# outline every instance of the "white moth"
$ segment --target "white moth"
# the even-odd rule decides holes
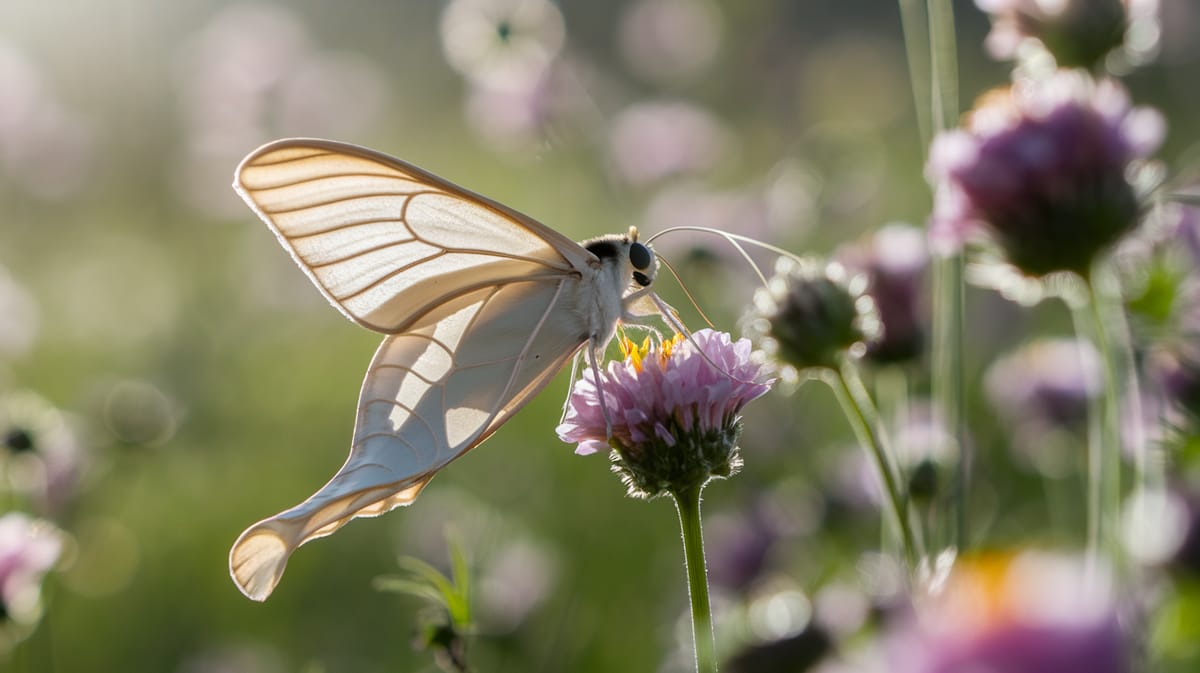
[[[234,188],[267,225],[328,300],[353,322],[386,335],[368,368],[360,394],[350,454],[345,464],[325,486],[299,505],[252,525],[237,539],[230,553],[230,573],[243,594],[254,600],[266,600],[278,582],[290,554],[303,543],[330,534],[356,516],[375,516],[412,502],[438,471],[489,437],[554,377],[586,343],[592,367],[621,320],[671,312],[650,290],[659,263],[648,245],[638,242],[636,230],[577,243],[530,218],[397,159],[363,148],[324,140],[290,139],[269,143],[250,154],[237,169]]]

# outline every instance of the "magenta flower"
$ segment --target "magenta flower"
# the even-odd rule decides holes
[[[928,241],[923,231],[908,224],[890,223],[873,233],[869,239],[840,247],[835,257],[852,274],[863,274],[867,279],[866,293],[872,297],[882,328],[882,337],[868,344],[866,358],[880,364],[902,363],[916,361],[923,355],[926,341],[925,326],[930,320],[925,300],[925,279],[929,266]]]
[[[556,432],[563,441],[578,444],[576,454],[587,455],[611,448],[616,452],[614,468],[625,480],[633,496],[652,497],[676,490],[699,487],[712,476],[730,476],[740,465],[736,444],[741,429],[739,413],[748,402],[765,394],[771,385],[766,366],[752,361],[750,341],[743,339],[732,343],[728,334],[705,329],[686,337],[679,335],[656,348],[625,341],[626,360],[610,362],[596,382],[589,371],[578,381],[569,395],[567,416]]]
[[[1133,640],[1121,625],[1113,589],[1102,569],[1089,575],[1081,558],[1043,552],[1024,551],[1014,555],[995,554],[961,560],[937,592],[907,619],[899,619],[889,630],[887,641],[888,673],[962,673],[970,670],[992,673],[1130,673]]]
[[[41,615],[40,589],[43,576],[58,562],[63,546],[62,533],[49,523],[36,520],[21,512],[10,512],[0,517],[0,610],[7,621],[28,625]]]
[[[1136,225],[1140,210],[1139,196],[1127,178],[1131,162],[1148,157],[1161,143],[1166,128],[1160,115],[1152,110],[1132,107],[1124,89],[1114,81],[1095,82],[1079,73],[1061,72],[1045,80],[1024,82],[984,99],[973,111],[966,128],[941,134],[932,145],[928,170],[938,192],[929,232],[943,252],[982,235],[997,243],[1010,263],[1028,275],[1040,276],[1059,271],[1073,271],[1086,275],[1094,258]]]

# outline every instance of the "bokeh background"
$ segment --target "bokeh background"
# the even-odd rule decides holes
[[[932,201],[923,173],[924,147],[896,3],[672,0],[527,1],[512,23],[477,23],[462,1],[224,2],[213,0],[4,0],[0,5],[0,389],[9,419],[53,428],[57,492],[38,509],[69,535],[62,561],[43,586],[41,623],[0,664],[13,670],[212,673],[435,670],[432,658],[411,645],[426,606],[414,598],[376,590],[372,579],[397,572],[397,557],[409,554],[445,568],[448,529],[457,532],[472,560],[478,629],[470,653],[477,671],[678,671],[691,665],[676,517],[668,503],[628,500],[602,457],[579,458],[553,435],[567,387],[563,376],[486,444],[443,472],[412,507],[353,525],[296,553],[279,588],[264,605],[242,598],[226,575],[228,547],[246,525],[301,501],[332,474],[345,458],[360,380],[379,337],[353,326],[327,305],[229,186],[238,161],[261,143],[286,136],[326,137],[379,148],[522,211],[577,239],[637,226],[650,233],[677,224],[702,224],[757,237],[794,251],[828,253],[891,222],[923,225]],[[890,589],[876,556],[879,522],[863,461],[828,389],[816,383],[778,391],[747,409],[742,474],[706,489],[706,521],[722,651],[793,636],[819,611],[852,634],[869,620],[873,597]],[[1028,377],[995,372],[994,363],[1038,338],[1071,335],[1069,317],[1059,304],[1020,309],[987,291],[969,293],[967,380],[970,420],[984,475],[970,493],[970,539],[981,546],[1081,544],[1080,426],[1054,429],[1053,450],[1030,451],[994,392]],[[1174,170],[1187,164],[1200,123],[1198,9],[1189,0],[1163,0],[1163,34],[1157,59],[1125,77],[1136,101],[1160,108],[1170,124],[1160,158]],[[721,328],[736,332],[756,281],[721,241],[686,234],[664,237],[659,245]],[[956,2],[963,103],[1006,81],[1008,67],[990,60],[981,46],[989,24],[970,2]],[[878,372],[881,395],[920,419],[926,360]],[[1011,366],[1040,369],[1072,359],[1044,354]],[[687,302],[666,278],[661,293],[678,306]],[[917,446],[938,444],[916,426]]]

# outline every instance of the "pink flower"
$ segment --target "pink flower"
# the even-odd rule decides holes
[[[1131,164],[1152,154],[1161,142],[1166,129],[1162,117],[1154,110],[1131,107],[1127,92],[1113,80],[1097,82],[1077,73],[1062,72],[1043,81],[1025,81],[984,98],[973,111],[966,128],[945,133],[936,138],[930,152],[929,173],[938,190],[930,227],[931,239],[945,252],[983,233],[1002,249],[1009,263],[1029,275],[1039,276],[1058,271],[1074,271],[1085,275],[1095,257],[1136,226],[1140,210],[1140,197],[1127,177]]]
[[[42,576],[57,563],[62,550],[62,535],[53,525],[33,519],[24,513],[12,512],[0,516],[0,606],[7,618],[22,623],[30,623],[40,616],[40,591]]]
[[[679,335],[654,349],[646,342],[641,348],[626,340],[627,359],[608,363],[596,382],[589,371],[576,383],[569,397],[566,419],[556,430],[563,441],[579,444],[575,452],[584,456],[611,448],[616,452],[614,469],[622,474],[633,496],[651,497],[680,488],[701,486],[712,476],[730,476],[740,465],[736,444],[740,431],[740,412],[748,402],[768,392],[771,383],[765,366],[752,361],[750,341],[742,339],[732,343],[728,334],[706,329],[694,333],[690,338]]]

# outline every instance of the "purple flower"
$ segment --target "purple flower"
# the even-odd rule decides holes
[[[708,111],[696,105],[681,101],[636,102],[617,115],[610,132],[610,154],[616,171],[628,183],[635,186],[644,186],[672,176],[698,172],[711,168],[717,164],[728,141],[719,121]]]
[[[57,562],[62,550],[62,534],[51,524],[33,519],[24,513],[12,512],[0,516],[0,606],[6,621],[27,624],[37,620],[41,612],[40,591],[42,578]]]
[[[1028,551],[1013,555],[989,555],[960,562],[946,582],[910,619],[902,620],[889,634],[888,657],[892,673],[957,673],[965,671],[987,671],[991,673],[1057,673],[1061,672],[1124,673],[1131,671],[1131,650],[1128,635],[1120,626],[1104,573],[1087,574],[1081,560],[1071,557]]]
[[[648,341],[640,347],[626,340],[626,360],[609,362],[596,381],[589,371],[576,383],[569,397],[567,415],[556,431],[563,441],[578,444],[576,454],[585,455],[613,448],[615,468],[625,480],[632,496],[653,497],[667,492],[702,486],[709,478],[729,476],[740,466],[736,444],[740,431],[740,412],[747,403],[768,392],[771,383],[765,366],[752,361],[750,341],[743,339],[732,343],[728,334],[705,329],[686,337],[679,335],[653,349]]]
[[[929,263],[927,240],[923,232],[909,225],[894,223],[877,230],[866,242],[842,247],[835,256],[852,273],[863,273],[867,278],[866,293],[872,297],[883,329],[882,337],[868,346],[866,357],[880,363],[910,362],[923,354],[926,338],[925,325],[929,320],[925,303],[924,282]]]
[[[932,143],[928,171],[937,191],[930,227],[931,239],[944,253],[982,235],[1000,246],[1009,263],[1029,275],[1040,276],[1061,270],[1086,274],[1094,258],[1135,226],[1140,211],[1138,196],[1126,176],[1131,163],[1149,156],[1160,144],[1165,131],[1163,118],[1153,110],[1131,107],[1126,91],[1114,80],[1095,82],[1080,73],[1061,72],[1043,81],[1025,81],[984,98],[971,114],[967,127],[942,134]]]

